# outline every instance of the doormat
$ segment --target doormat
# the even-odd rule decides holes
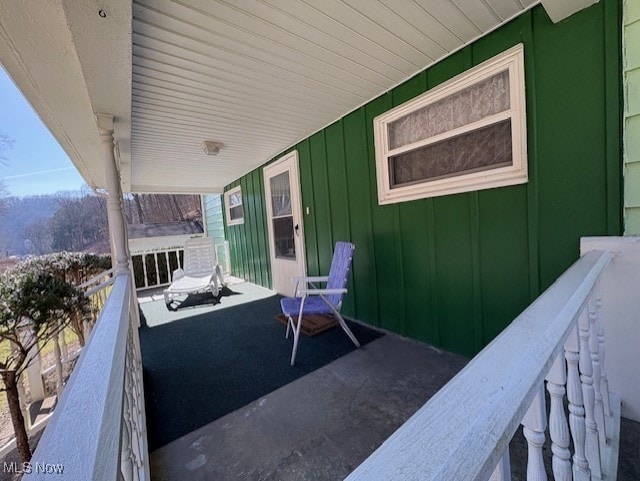
[[[301,333],[307,336],[314,336],[326,331],[336,326],[338,322],[334,317],[326,315],[305,315],[302,320]],[[284,314],[280,314],[275,317],[275,319],[286,327],[288,319]],[[293,316],[294,324],[297,320],[297,316]]]

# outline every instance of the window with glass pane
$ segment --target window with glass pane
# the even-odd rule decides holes
[[[512,165],[511,121],[507,120],[502,122],[467,133],[389,158],[391,183],[392,188],[428,180],[433,180]]]
[[[289,172],[287,171],[270,178],[270,183],[271,195],[272,213],[273,217],[277,217],[285,215],[291,215],[291,198],[290,191]]]
[[[287,171],[269,178],[273,224],[273,229],[275,244],[275,254],[276,258],[291,259],[295,259],[295,249],[294,228],[292,211],[289,172]]]
[[[274,218],[273,221],[273,227],[275,250],[275,258],[291,259],[295,260],[296,256],[295,249],[294,228],[292,216],[284,216],[286,217]]]
[[[383,204],[522,183],[527,182],[525,93],[524,86],[524,53],[522,45],[518,45],[424,94],[377,117],[374,122],[379,203]]]
[[[230,225],[242,224],[244,221],[244,215],[242,199],[242,191],[240,186],[239,186],[229,190],[225,194],[225,201],[227,220],[227,224]]]

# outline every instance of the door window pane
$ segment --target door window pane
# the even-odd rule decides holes
[[[291,259],[295,260],[296,257],[295,246],[293,216],[287,216],[273,219],[273,227],[275,251],[275,258]]]
[[[291,200],[289,176],[289,172],[287,171],[270,178],[270,183],[272,210],[273,217],[278,217],[292,214],[291,205]]]

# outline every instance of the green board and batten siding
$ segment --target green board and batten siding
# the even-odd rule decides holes
[[[356,245],[352,278],[343,311],[351,317],[470,356],[487,344],[578,257],[580,236],[621,234],[619,11],[618,2],[605,0],[554,26],[539,6],[444,60],[294,146],[299,155],[303,209],[310,207],[304,221],[308,275],[327,273],[335,241],[348,239]],[[381,206],[377,202],[376,177],[372,123],[375,116],[410,99],[522,41],[525,46],[529,177],[528,184]],[[235,274],[267,287],[271,284],[262,169],[257,169],[232,184],[243,186],[245,224],[227,228]]]

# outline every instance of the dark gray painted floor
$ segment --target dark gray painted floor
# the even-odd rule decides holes
[[[295,381],[234,412],[179,439],[151,454],[151,472],[153,481],[194,480],[317,481],[342,480],[442,386],[466,364],[466,358],[438,351],[424,344],[387,335],[302,378]],[[640,481],[640,423],[622,419],[618,481]],[[520,428],[510,444],[513,481],[526,480],[526,444]],[[551,480],[551,451],[548,438],[544,452]]]

